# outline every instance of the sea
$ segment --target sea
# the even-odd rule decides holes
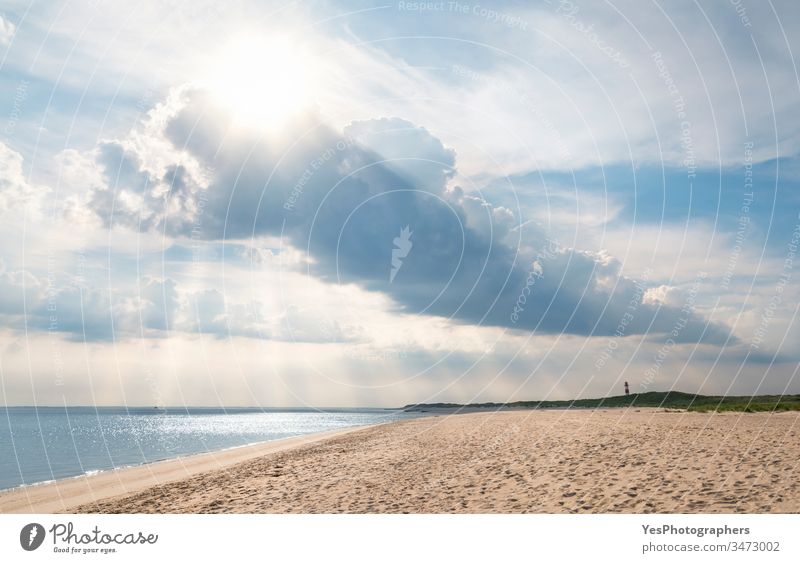
[[[7,489],[195,454],[225,449],[301,435],[350,427],[370,425],[417,417],[421,414],[391,409],[349,409],[169,408],[61,407],[0,407],[0,490]]]

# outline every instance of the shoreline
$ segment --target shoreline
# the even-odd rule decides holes
[[[800,513],[800,439],[800,413],[703,413],[644,408],[611,408],[579,410],[512,410],[423,417],[312,434],[162,462],[114,472],[24,489],[14,495],[0,494],[0,512],[38,512],[150,514],[259,513],[553,513]]]
[[[387,424],[383,422],[370,425],[362,425],[237,446],[134,465],[108,469],[0,490],[0,514],[28,513],[35,514],[66,512],[83,504],[134,493],[141,490],[177,481],[210,471],[221,470],[266,455],[300,447],[353,432]]]

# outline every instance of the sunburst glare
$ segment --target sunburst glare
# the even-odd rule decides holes
[[[262,37],[250,35],[236,38],[213,58],[208,74],[201,82],[209,90],[215,103],[232,117],[237,124],[269,131],[279,131],[286,122],[313,108],[313,90],[317,85],[314,61],[303,47],[296,44],[288,37]]]

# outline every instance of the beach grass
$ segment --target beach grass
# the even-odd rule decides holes
[[[404,409],[410,411],[423,411],[429,409],[481,409],[518,408],[537,409],[649,407],[700,412],[764,412],[800,410],[800,395],[717,396],[686,393],[677,391],[659,392],[650,392],[589,399],[581,399],[562,401],[522,401],[506,403],[475,403],[466,405],[450,403],[442,403],[407,405]]]

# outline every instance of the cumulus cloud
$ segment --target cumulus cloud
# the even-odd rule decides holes
[[[38,277],[27,270],[5,271],[5,266],[0,262],[0,316],[3,326],[19,330],[28,329],[65,334],[71,339],[80,340],[111,340],[114,334],[114,326],[112,322],[113,299],[109,292],[72,286],[64,287],[55,287],[52,280],[45,277]],[[118,299],[117,318],[120,326],[125,325],[125,309],[123,301]]]
[[[16,31],[16,26],[1,14],[0,15],[0,45],[9,45]]]
[[[235,302],[217,289],[205,289],[187,294],[185,307],[181,314],[182,318],[179,328],[186,332],[202,334],[212,334],[219,337],[228,336],[243,336],[255,338],[263,338],[276,339],[274,323],[270,322],[263,311],[263,304],[255,300],[247,302]]]
[[[42,292],[42,286],[38,280],[28,272],[20,271],[7,271],[4,261],[0,258],[0,315],[17,318],[25,312],[26,301],[31,300],[35,301],[41,298]]]
[[[88,205],[105,221],[140,229],[162,229],[171,234],[217,240],[280,235],[294,248],[308,251],[310,273],[332,283],[352,284],[390,296],[399,312],[438,316],[461,322],[544,332],[613,335],[631,305],[637,311],[625,324],[625,333],[669,332],[681,315],[680,310],[667,303],[644,300],[634,281],[621,275],[619,262],[607,254],[586,252],[549,242],[541,231],[527,230],[524,241],[512,211],[453,185],[456,153],[425,129],[398,117],[355,121],[339,133],[310,116],[294,124],[297,134],[291,143],[245,131],[230,135],[231,124],[210,109],[208,98],[202,90],[184,88],[151,113],[149,127],[154,142],[121,140],[101,145],[97,155],[109,184],[93,192]],[[720,342],[726,331],[690,314],[682,334]],[[411,245],[399,274],[390,279],[393,242],[406,226],[411,230]],[[151,146],[168,146],[154,158]]]
[[[38,210],[41,203],[41,198],[47,190],[47,188],[31,186],[23,174],[23,156],[0,141],[0,215],[14,208],[29,206],[31,211]]]
[[[207,186],[206,172],[187,151],[169,142],[164,132],[167,121],[174,115],[175,109],[183,103],[184,89],[174,90],[169,98],[149,112],[144,120],[124,140],[107,140],[101,143],[93,153],[95,164],[103,180],[102,185],[90,191],[88,204],[107,226],[119,225],[144,231],[157,229],[176,234],[188,231],[202,212],[202,192]]]
[[[27,271],[8,271],[0,260],[0,320],[5,327],[21,330],[25,328],[61,334],[70,340],[81,341],[101,341],[124,340],[134,337],[163,338],[174,333],[210,334],[218,336],[241,336],[289,339],[280,329],[280,319],[270,323],[261,312],[261,304],[255,301],[247,303],[233,302],[226,303],[222,293],[213,289],[194,291],[183,288],[173,279],[147,277],[139,281],[138,287],[123,289],[107,289],[74,285],[56,286],[53,280],[38,277]],[[295,335],[296,340],[303,339]]]

